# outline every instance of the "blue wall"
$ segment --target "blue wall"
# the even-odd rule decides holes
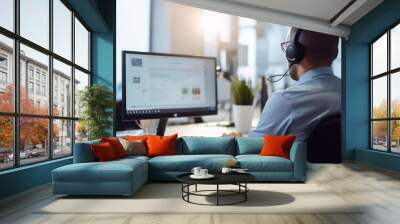
[[[51,181],[51,171],[56,168],[62,166],[72,163],[72,158],[71,157],[67,158],[31,165],[22,167],[10,170],[2,171],[0,174],[0,182],[1,186],[0,195],[0,199],[22,192],[38,186],[42,185]]]
[[[352,26],[351,34],[348,41],[345,46],[345,95],[345,104],[344,108],[345,120],[345,131],[346,135],[344,145],[344,159],[354,159],[375,165],[390,169],[398,170],[400,166],[400,159],[397,166],[393,164],[392,160],[400,157],[391,155],[391,159],[387,160],[387,155],[382,155],[382,153],[369,150],[369,70],[369,43],[395,23],[400,21],[400,0],[386,0],[380,5]]]
[[[114,48],[113,43],[114,35],[111,31],[110,33],[92,33],[92,83],[98,83],[103,84],[110,88],[113,92],[115,97],[114,82]],[[112,135],[114,131],[114,127],[110,127],[109,131]]]

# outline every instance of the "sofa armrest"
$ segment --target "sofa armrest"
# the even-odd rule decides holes
[[[73,163],[78,163],[95,162],[96,160],[91,150],[91,145],[99,143],[101,141],[96,140],[94,141],[92,141],[80,143],[75,143],[74,148],[73,159]]]
[[[294,168],[293,175],[295,181],[305,181],[306,179],[307,165],[307,146],[305,142],[294,142],[291,148],[290,155],[290,159],[293,163]]]

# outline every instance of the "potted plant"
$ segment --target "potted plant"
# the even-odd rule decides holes
[[[238,132],[243,134],[247,133],[251,128],[252,121],[253,115],[253,105],[254,95],[251,88],[247,84],[245,80],[233,79],[231,85],[231,91],[233,102],[233,118],[235,126]]]
[[[114,104],[113,93],[104,85],[100,84],[96,84],[91,86],[87,87],[79,93],[79,105],[82,109],[81,118],[84,121],[80,123],[85,125],[87,128],[88,136],[89,140],[97,139],[106,136],[110,136],[110,132],[108,131],[112,126],[112,120]]]

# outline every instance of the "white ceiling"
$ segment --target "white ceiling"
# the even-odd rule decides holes
[[[315,18],[329,20],[352,0],[245,0],[247,1],[239,0],[227,0],[227,1],[246,4],[251,6],[258,7],[273,9],[279,11],[284,11],[293,14]]]
[[[230,14],[283,25],[290,26],[322,32],[340,36],[347,37],[351,31],[351,25],[382,2],[384,0],[169,0],[169,1],[201,8]]]

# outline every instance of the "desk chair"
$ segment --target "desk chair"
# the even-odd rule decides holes
[[[308,150],[307,155],[308,162],[313,163],[341,163],[341,114],[336,114],[326,118],[319,123],[315,128],[309,137],[307,141],[307,146]]]

